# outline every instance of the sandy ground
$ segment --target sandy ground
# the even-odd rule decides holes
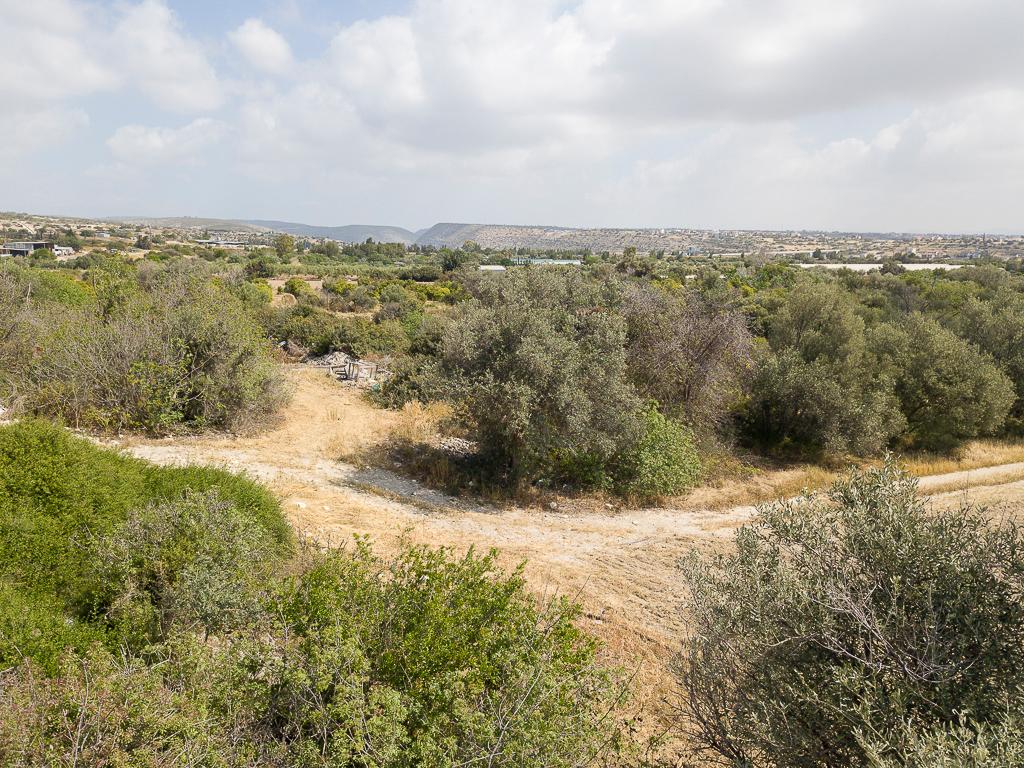
[[[637,672],[637,703],[655,713],[665,711],[664,700],[673,694],[667,665],[684,631],[681,589],[678,576],[678,560],[695,548],[724,548],[737,527],[755,514],[752,506],[729,507],[721,510],[664,508],[620,510],[593,504],[584,509],[498,507],[451,498],[387,470],[362,469],[337,459],[373,444],[395,427],[400,415],[370,407],[357,391],[312,370],[296,367],[289,370],[296,394],[278,428],[252,438],[215,437],[120,441],[118,445],[133,454],[162,464],[204,463],[244,472],[269,484],[279,495],[293,525],[327,543],[342,545],[358,534],[368,535],[385,550],[403,540],[450,546],[458,550],[498,548],[503,562],[513,565],[525,560],[527,577],[538,592],[572,594],[584,605],[587,627],[604,641],[611,658]],[[1024,507],[1024,463],[925,478],[921,488],[935,492],[935,503],[950,506],[966,499],[988,505],[996,515],[1016,516]]]

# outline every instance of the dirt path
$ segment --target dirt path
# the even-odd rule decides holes
[[[500,549],[502,561],[512,565],[527,560],[526,575],[536,590],[574,594],[583,604],[591,630],[603,639],[615,660],[631,666],[640,663],[638,696],[657,711],[671,687],[666,665],[684,631],[677,562],[695,548],[720,548],[755,511],[750,505],[717,511],[658,508],[622,511],[613,508],[564,511],[544,508],[497,507],[451,498],[385,469],[364,470],[336,459],[373,443],[394,428],[399,415],[369,407],[357,392],[310,370],[291,369],[296,394],[280,427],[255,438],[214,437],[147,441],[134,438],[118,444],[128,452],[161,464],[211,464],[247,473],[269,484],[280,496],[293,525],[323,541],[342,546],[358,533],[370,536],[380,547],[393,548],[401,539],[457,548]],[[1018,480],[1024,470],[1024,463],[925,478],[921,488],[936,490],[1010,477]],[[1024,500],[1024,482],[1007,485],[1011,506]],[[954,503],[964,492],[944,493],[945,503]]]

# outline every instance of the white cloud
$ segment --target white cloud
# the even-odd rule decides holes
[[[310,217],[341,221],[367,209],[377,220],[484,219],[580,224],[692,225],[923,229],[1021,227],[1015,205],[1024,187],[1024,48],[1015,40],[1024,22],[1024,3],[1001,0],[539,0],[413,0],[403,14],[361,20],[304,38],[301,58],[264,19],[238,17],[205,47],[196,20],[173,12],[176,0],[127,0],[127,4],[87,5],[81,0],[0,1],[0,10],[15,50],[0,69],[0,96],[15,104],[23,125],[6,156],[60,140],[81,127],[95,93],[115,91],[114,106],[130,122],[107,140],[108,152],[124,166],[164,166],[171,196],[177,168],[216,168],[232,200],[251,201],[278,218],[302,199]],[[140,108],[131,98],[139,91],[163,110],[207,117],[176,127]],[[300,29],[302,13],[264,17]],[[245,65],[245,76],[232,81],[217,71],[236,72],[235,61]],[[176,192],[185,204],[193,199],[184,186]]]
[[[0,0],[0,16],[3,20],[3,49],[0,67],[0,97],[9,104],[37,103],[56,100],[110,88],[116,83],[116,75],[89,44],[91,29],[85,8],[72,0],[36,0],[30,3],[19,0]]]
[[[289,45],[285,38],[258,18],[250,18],[229,35],[230,40],[248,63],[256,69],[273,74],[278,74],[288,71],[293,65],[292,53]]]
[[[134,166],[139,165],[194,162],[201,153],[216,143],[225,135],[227,128],[222,122],[208,118],[199,118],[180,128],[152,127],[129,125],[119,128],[107,141],[108,147],[115,158],[125,164]]]
[[[16,110],[6,114],[0,122],[0,159],[12,160],[61,142],[89,124],[89,119],[84,111],[76,109],[66,109],[58,107],[46,107],[29,111]]]
[[[224,89],[200,44],[183,34],[177,17],[162,0],[144,0],[138,4],[126,7],[112,35],[112,51],[124,76],[138,87],[157,105],[168,110],[183,112],[203,112],[220,107],[224,100]]]
[[[912,231],[1010,231],[1019,220],[1018,202],[1024,194],[1024,144],[1012,127],[1024,124],[1024,93],[993,91],[914,111],[908,118],[882,127],[869,136],[820,141],[790,123],[739,123],[717,128],[678,154],[657,161],[637,160],[627,172],[598,186],[588,194],[588,204],[610,216],[617,212],[627,220],[706,226],[778,229],[807,228]]]

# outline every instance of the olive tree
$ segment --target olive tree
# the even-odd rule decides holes
[[[696,291],[667,292],[645,284],[631,284],[625,290],[622,311],[627,323],[627,351],[630,378],[641,394],[657,401],[663,409],[681,417],[698,429],[718,426],[728,414],[730,405],[739,397],[741,378],[749,366],[752,340],[743,315],[723,301],[716,301]]]
[[[864,766],[911,753],[926,734],[974,721],[974,729],[1000,726],[1008,711],[1020,713],[1024,698],[1024,536],[1016,526],[991,523],[981,511],[965,506],[950,511],[929,509],[917,492],[917,481],[888,461],[883,467],[854,473],[835,484],[828,493],[764,506],[753,523],[739,530],[734,553],[712,557],[693,556],[686,565],[691,630],[678,665],[683,694],[682,705],[692,740],[708,759],[734,766]]]
[[[874,360],[868,353],[864,323],[856,312],[856,300],[833,283],[802,283],[786,296],[771,318],[767,334],[768,345],[758,348],[754,373],[751,378],[749,397],[740,419],[750,440],[772,447],[803,452],[850,452],[861,455],[878,454],[891,438],[903,429],[903,418],[894,395],[892,376],[877,373]]]
[[[1009,376],[1015,387],[1015,400],[1009,415],[1008,426],[1016,432],[1024,431],[1024,295],[1010,289],[1001,289],[989,302],[973,298],[965,304],[951,322],[951,326],[959,335],[994,357],[1002,371]]]
[[[931,450],[951,450],[967,439],[996,432],[1001,428],[1015,398],[1013,383],[998,367],[992,357],[929,318],[914,313],[897,324],[879,326],[871,335],[872,346],[881,370],[892,376],[907,426],[904,441],[913,447]]]
[[[557,466],[571,475],[576,467],[601,466],[637,435],[642,402],[627,379],[625,346],[627,326],[621,315],[609,309],[610,298],[602,284],[589,280],[579,273],[527,269],[475,282],[473,299],[458,306],[442,340],[439,363],[450,397],[463,411],[490,466],[512,484],[534,481]]]

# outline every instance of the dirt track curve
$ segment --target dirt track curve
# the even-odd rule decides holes
[[[640,665],[638,689],[655,710],[671,689],[666,666],[684,630],[678,574],[678,560],[696,547],[724,547],[735,530],[756,512],[753,506],[732,507],[722,511],[664,508],[621,510],[613,508],[562,509],[501,507],[465,502],[428,489],[396,473],[378,469],[365,470],[336,459],[346,450],[368,444],[387,432],[393,414],[368,407],[357,392],[310,370],[292,369],[295,396],[280,427],[253,438],[216,437],[121,441],[118,445],[132,454],[160,464],[211,464],[246,473],[267,483],[279,494],[294,526],[330,544],[344,544],[357,534],[367,534],[382,548],[391,548],[401,539],[457,548],[499,549],[504,563],[527,561],[526,574],[535,589],[574,594],[583,603],[590,629],[605,641],[609,653],[620,662]],[[970,497],[1015,514],[1024,501],[1024,481],[1005,482],[1024,473],[1024,463],[923,478],[922,490],[934,490],[936,504],[958,503],[964,496],[963,485],[979,486],[969,492]]]

